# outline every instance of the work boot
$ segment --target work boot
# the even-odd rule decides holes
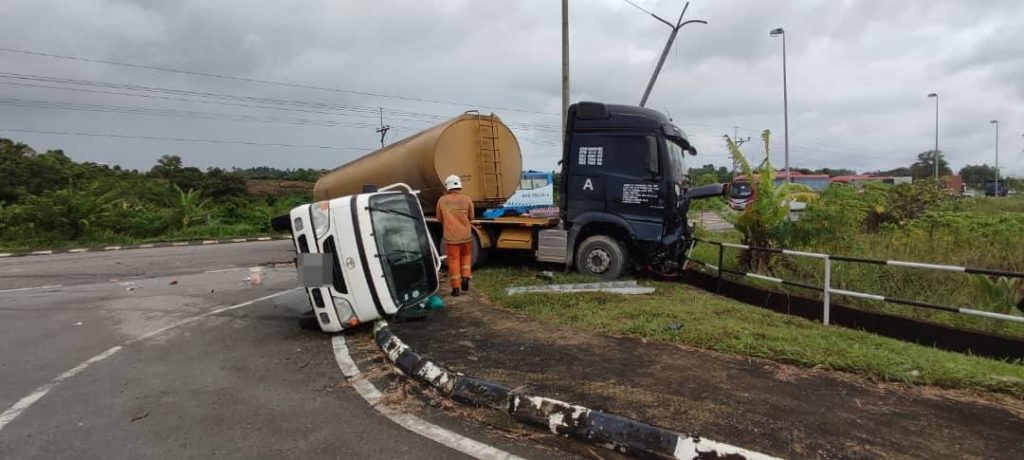
[[[469,292],[470,288],[470,279],[468,278],[463,278],[461,282],[461,290],[465,292]]]
[[[456,287],[453,287],[451,291],[451,295],[452,297],[456,297],[460,296],[460,288]]]

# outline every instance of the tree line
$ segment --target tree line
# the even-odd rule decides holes
[[[0,138],[0,248],[13,249],[95,243],[102,244],[157,239],[209,238],[241,236],[270,232],[269,219],[309,200],[307,193],[275,194],[264,196],[249,196],[246,191],[246,180],[259,178],[310,181],[319,177],[320,171],[307,169],[285,170],[265,167],[227,170],[220,168],[201,169],[185,165],[179,156],[165,155],[148,171],[128,170],[120,167],[72,160],[61,149],[39,153],[25,144]]]

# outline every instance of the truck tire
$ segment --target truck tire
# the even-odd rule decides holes
[[[627,266],[628,252],[622,243],[615,239],[604,235],[595,235],[585,239],[579,246],[575,256],[575,265],[578,272],[584,274],[595,275],[605,279],[613,279],[621,276]]]
[[[474,270],[485,263],[489,254],[489,250],[482,248],[478,235],[474,232],[473,234],[472,247],[472,252],[471,265]],[[447,249],[442,237],[440,237],[435,240],[435,245],[437,248],[440,255],[443,256],[447,255],[446,249]],[[444,265],[447,266],[447,261],[445,260]]]

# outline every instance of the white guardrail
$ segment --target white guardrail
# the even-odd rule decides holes
[[[717,271],[719,279],[726,273],[737,275],[774,283],[799,287],[822,292],[823,304],[823,323],[828,325],[830,320],[830,303],[832,294],[844,296],[906,305],[1007,321],[1024,323],[1024,317],[959,307],[953,307],[918,301],[891,297],[835,288],[831,286],[832,261],[841,261],[953,272],[1024,278],[1024,273],[1017,272],[905,261],[872,259],[844,256],[837,256],[825,254],[784,249],[760,248],[741,244],[712,241],[694,238],[690,251],[697,242],[719,246],[718,265],[705,262],[690,258],[689,260]],[[723,268],[724,248],[731,248],[774,253],[802,257],[821,259],[824,263],[822,286],[816,286],[753,273],[727,269]]]

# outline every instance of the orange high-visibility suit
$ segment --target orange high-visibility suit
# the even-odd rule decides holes
[[[474,215],[474,209],[472,199],[458,192],[458,190],[453,190],[440,198],[437,203],[436,210],[436,215],[443,228],[443,241],[446,246],[448,269],[451,287],[457,290],[462,284],[462,279],[471,279],[472,243],[472,236],[471,221]]]

